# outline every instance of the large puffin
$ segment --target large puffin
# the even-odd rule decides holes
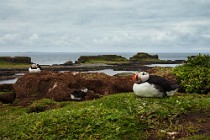
[[[169,81],[162,77],[155,75],[149,75],[149,73],[145,72],[141,72],[137,73],[137,72],[133,75],[132,79],[137,83],[134,83],[133,88],[134,93],[139,96],[144,97],[162,97],[171,96],[177,91],[178,87],[178,85],[174,85]]]

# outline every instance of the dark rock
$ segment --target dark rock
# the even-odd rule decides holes
[[[4,71],[1,69],[0,73],[0,77],[3,76],[11,76],[15,75],[15,72],[13,71]]]
[[[68,61],[63,64],[61,65],[66,66],[72,66],[73,64],[73,62],[72,61]]]

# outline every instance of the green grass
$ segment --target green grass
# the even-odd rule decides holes
[[[30,64],[18,63],[12,63],[4,61],[0,61],[0,68],[26,68],[30,67]]]
[[[8,92],[0,91],[0,95],[7,93]]]
[[[0,139],[8,138],[11,139],[81,139],[113,139],[111,140],[120,139],[129,139],[133,140],[138,139],[145,139],[148,137],[150,130],[178,131],[178,129],[184,129],[189,130],[186,128],[181,128],[173,123],[173,120],[180,114],[193,112],[210,109],[210,95],[200,95],[194,94],[182,96],[175,96],[168,98],[140,98],[131,93],[124,93],[120,94],[110,95],[97,100],[82,102],[66,102],[56,103],[64,106],[64,107],[37,113],[27,113],[27,109],[9,106],[7,105],[0,105]],[[55,102],[48,100],[42,100],[41,103],[34,103],[44,105],[50,104]],[[160,133],[160,138],[163,137]]]

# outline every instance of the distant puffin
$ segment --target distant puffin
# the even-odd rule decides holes
[[[89,89],[85,88],[80,90],[75,90],[71,95],[71,99],[77,101],[79,101],[84,100],[88,91],[88,90]]]
[[[29,73],[40,73],[41,71],[41,66],[39,64],[35,64],[33,63],[29,69]]]
[[[171,96],[177,91],[178,85],[174,85],[169,81],[162,77],[155,75],[149,75],[149,73],[145,72],[141,72],[139,73],[135,73],[132,79],[133,80],[136,82],[133,86],[133,90],[136,95],[143,97],[162,97]]]

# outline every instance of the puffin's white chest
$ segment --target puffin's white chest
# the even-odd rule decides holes
[[[150,84],[147,82],[139,84],[134,83],[133,88],[134,93],[139,96],[144,97],[163,97],[164,93],[160,92],[158,89],[157,90],[153,84]]]
[[[36,68],[36,69],[29,68],[29,73],[40,73],[41,72],[40,68]]]

